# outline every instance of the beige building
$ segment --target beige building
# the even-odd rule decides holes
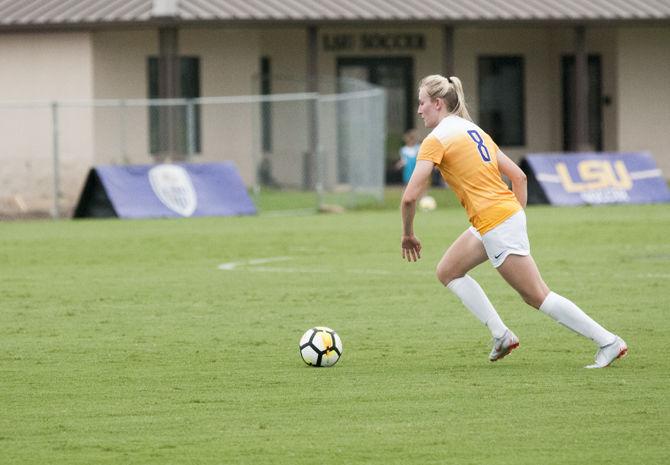
[[[387,88],[386,148],[388,167],[392,164],[405,129],[422,126],[415,112],[416,84],[423,76],[440,72],[462,78],[473,118],[497,140],[502,149],[517,161],[528,153],[574,151],[649,151],[670,178],[670,151],[665,133],[670,125],[670,0],[601,2],[574,7],[574,2],[553,1],[517,2],[474,0],[470,2],[426,2],[277,0],[237,2],[218,0],[131,0],[123,3],[94,0],[62,3],[39,0],[3,3],[0,7],[0,210],[50,210],[53,204],[54,150],[58,153],[58,189],[62,210],[71,209],[91,165],[110,163],[149,163],[167,154],[186,154],[198,160],[234,160],[247,184],[255,183],[259,159],[270,158],[283,185],[302,186],[304,165],[283,157],[282,153],[310,151],[309,104],[274,105],[271,110],[258,105],[242,104],[217,119],[207,115],[223,111],[215,105],[201,107],[190,122],[192,131],[186,136],[183,112],[171,126],[159,107],[151,110],[132,99],[169,98],[198,98],[309,91],[332,93],[343,88],[334,78],[351,76]],[[118,99],[128,100],[120,113]],[[397,175],[389,168],[388,181]]]

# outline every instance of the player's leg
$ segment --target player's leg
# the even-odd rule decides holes
[[[526,303],[537,309],[541,306],[547,296],[550,292],[550,290],[543,280],[537,267],[531,255],[524,255],[510,254],[505,259],[496,269],[502,276],[520,295]]]
[[[526,303],[548,315],[563,325],[603,346],[613,342],[616,336],[605,329],[583,312],[579,307],[569,300],[551,291],[544,282],[534,261],[531,256],[509,255],[503,263],[497,269],[506,281],[519,293]]]
[[[463,232],[451,245],[444,254],[437,266],[436,273],[439,280],[446,286],[453,280],[463,277],[472,269],[487,260],[487,255],[481,240],[469,229]]]
[[[501,338],[508,331],[506,327],[481,287],[475,280],[465,273],[487,260],[487,255],[480,238],[476,235],[476,231],[466,230],[447,250],[437,266],[436,275],[443,284],[460,298],[463,303],[483,324],[487,326],[494,338]]]
[[[614,334],[608,331],[591,318],[570,300],[551,291],[544,282],[536,265],[531,256],[509,255],[497,269],[506,281],[521,295],[525,302],[541,311],[573,331],[596,342],[601,349],[596,356],[596,367],[606,366],[616,359],[624,356],[628,350],[624,341]]]

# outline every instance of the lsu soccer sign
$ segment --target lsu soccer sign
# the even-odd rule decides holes
[[[666,182],[652,157],[646,153],[594,153],[560,154],[530,154],[522,163],[522,167],[528,176],[529,182],[529,202],[559,205],[603,204],[620,203],[657,203],[670,201],[670,193]]]

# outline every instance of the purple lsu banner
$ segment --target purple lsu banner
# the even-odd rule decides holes
[[[95,170],[117,216],[124,218],[139,218],[249,215],[256,213],[256,209],[235,166],[229,162],[222,163],[138,165],[126,166],[97,166]]]
[[[629,203],[657,203],[670,201],[670,192],[661,171],[649,153],[547,153],[528,155],[525,160],[530,166],[533,175],[550,204],[559,205]]]

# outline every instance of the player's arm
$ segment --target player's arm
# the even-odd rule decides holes
[[[426,189],[431,176],[434,164],[430,161],[424,160],[418,160],[412,175],[408,184],[404,191],[401,203],[402,233],[401,243],[402,251],[402,257],[410,261],[415,261],[420,258],[421,245],[419,240],[415,237],[413,227],[413,222],[415,215],[417,202],[421,197]]]
[[[512,185],[512,190],[522,207],[526,208],[527,198],[527,178],[525,174],[516,163],[515,163],[501,151],[498,149],[497,158],[499,171],[511,181]]]

